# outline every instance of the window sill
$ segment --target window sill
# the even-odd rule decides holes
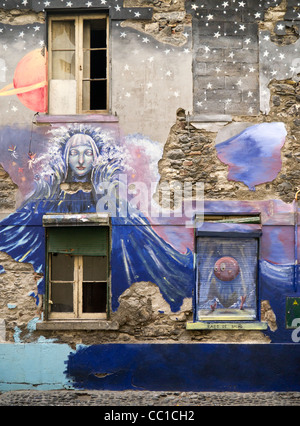
[[[119,330],[119,325],[116,321],[98,320],[50,320],[48,321],[36,322],[36,329],[45,331],[50,330],[55,330],[57,331],[62,330],[86,330],[84,331],[93,330]]]
[[[63,123],[117,123],[120,121],[116,115],[106,114],[91,114],[57,115],[47,115],[49,114],[41,115],[37,114],[35,118],[36,124],[40,124]]]
[[[226,321],[228,322],[222,321],[198,321],[196,322],[187,322],[186,327],[187,330],[245,330],[267,330],[268,326],[267,322],[254,321],[244,322],[238,321],[240,322]]]

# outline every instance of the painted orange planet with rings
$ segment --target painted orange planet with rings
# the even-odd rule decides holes
[[[17,65],[14,74],[13,82],[0,90],[0,96],[7,96],[16,95],[25,107],[37,112],[47,112],[47,96],[48,92],[47,73],[47,51],[44,49],[37,49],[30,52],[21,59]]]

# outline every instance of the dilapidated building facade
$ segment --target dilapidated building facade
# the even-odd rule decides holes
[[[0,11],[0,356],[0,390],[23,389],[84,389],[213,390],[299,390],[300,314],[298,204],[300,147],[299,143],[300,3],[294,0],[270,1],[86,0],[5,0]]]

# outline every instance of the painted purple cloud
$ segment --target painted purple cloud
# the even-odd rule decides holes
[[[240,181],[249,187],[250,190],[255,190],[255,186],[262,183],[269,182],[275,179],[280,170],[282,165],[281,158],[281,149],[284,144],[287,132],[283,123],[279,122],[263,123],[251,126],[240,133],[229,139],[216,145],[217,155],[221,161],[229,166],[228,180]]]

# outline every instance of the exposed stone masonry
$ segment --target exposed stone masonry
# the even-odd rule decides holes
[[[291,80],[279,81],[274,80],[270,83],[271,97],[271,110],[269,116],[261,115],[254,117],[233,116],[233,122],[246,122],[256,124],[264,122],[283,121],[287,130],[286,142],[282,150],[282,170],[275,180],[257,186],[255,191],[249,191],[248,187],[240,182],[228,181],[227,177],[228,171],[227,166],[218,159],[215,148],[215,139],[218,133],[196,129],[189,121],[185,111],[179,110],[176,119],[176,123],[172,128],[164,148],[163,157],[159,163],[159,170],[161,178],[160,183],[177,181],[204,182],[205,198],[210,199],[262,200],[264,199],[279,198],[288,203],[292,202],[296,192],[299,188],[300,174],[299,164],[300,160],[300,106],[299,102],[300,90],[299,83]]]

